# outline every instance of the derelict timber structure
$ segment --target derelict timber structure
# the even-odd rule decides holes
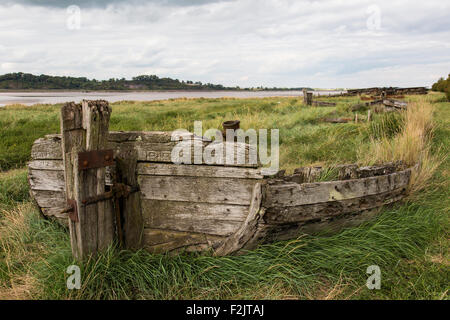
[[[213,251],[215,255],[225,255],[243,252],[264,243],[295,238],[302,233],[313,233],[357,224],[373,216],[381,206],[400,200],[406,195],[412,170],[396,163],[373,167],[359,167],[355,165],[338,166],[336,181],[316,182],[322,168],[308,167],[296,169],[293,175],[284,175],[282,171],[268,177],[262,167],[247,160],[252,146],[231,142],[234,153],[244,152],[245,164],[208,165],[201,160],[191,164],[173,164],[171,154],[177,142],[172,141],[170,132],[109,132],[108,127],[111,110],[106,101],[84,101],[80,104],[69,103],[63,106],[61,114],[61,134],[48,135],[35,141],[28,166],[31,194],[44,216],[59,220],[70,229],[72,250],[75,257],[83,258],[116,243],[127,249],[145,248],[152,252]],[[205,138],[186,133],[182,141],[195,141],[205,147],[215,143]]]

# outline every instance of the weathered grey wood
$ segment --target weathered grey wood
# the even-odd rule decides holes
[[[186,202],[176,201],[150,200],[142,199],[142,205],[145,222],[145,227],[171,230],[195,232],[216,235],[229,235],[235,232],[246,218],[249,211],[249,206]]]
[[[78,153],[81,151],[106,150],[110,114],[111,110],[106,101],[83,101],[81,105],[70,103],[63,106],[61,112],[61,132],[63,133],[62,146],[64,158],[66,190],[66,198],[77,200],[78,222],[69,221],[72,249],[74,256],[79,259],[83,259],[102,250],[113,243],[114,230],[112,204],[110,199],[102,202],[83,205],[83,200],[105,193],[105,168],[99,168],[83,170],[78,169]]]
[[[31,169],[29,172],[29,181],[31,189],[36,190],[61,191],[65,191],[64,184],[64,171],[43,170],[39,170]]]
[[[115,138],[108,140],[107,149],[114,149],[118,154],[121,148],[126,149],[136,149],[139,161],[160,162],[173,163],[172,154],[172,149],[180,142],[174,141],[166,141],[170,132],[153,134],[152,132],[134,132],[132,136],[122,132],[111,132],[110,134]],[[234,151],[234,157],[231,163],[219,163],[216,165],[225,165],[230,166],[255,168],[259,166],[258,157],[255,163],[250,163],[250,153],[253,152],[257,156],[256,147],[247,144],[236,142],[211,142],[208,139],[197,137],[191,134],[187,134],[183,143],[191,143],[191,163],[194,164],[194,140],[201,144],[204,150],[208,145],[222,147],[224,154],[223,159],[226,159],[227,145]],[[62,159],[60,141],[61,139],[59,135],[50,135],[45,138],[37,139],[33,145],[32,152],[32,160],[58,159]],[[245,160],[244,164],[237,161],[241,158]],[[207,164],[200,158],[202,160],[200,164]]]
[[[155,229],[146,228],[144,231],[144,245],[147,250],[154,253],[185,250],[188,251],[205,251],[209,249],[213,249],[226,239],[222,237],[208,235],[200,233],[185,232]]]
[[[185,176],[198,177],[232,178],[262,179],[261,170],[259,169],[235,167],[201,165],[182,165],[159,163],[152,163],[144,162],[138,164],[137,172],[141,175]]]
[[[62,160],[33,160],[28,163],[28,168],[30,169],[39,170],[43,170],[64,171],[64,165]]]
[[[296,206],[280,207],[274,207],[266,208],[266,213],[264,217],[265,222],[269,224],[281,224],[302,222],[313,221],[318,219],[322,219],[346,213],[354,213],[365,210],[376,208],[400,200],[406,193],[406,186],[394,190],[382,193],[355,198],[342,200]]]
[[[294,169],[294,174],[298,176],[298,180],[295,182],[300,183],[311,182],[316,181],[319,177],[323,170],[323,168],[319,166],[316,166],[312,167],[302,167]]]
[[[270,207],[297,206],[308,204],[313,204],[338,200],[342,200],[355,198],[391,191],[409,185],[410,170],[408,169],[403,171],[394,173],[388,175],[372,177],[362,179],[339,181],[331,181],[327,182],[298,184],[294,183],[267,185],[263,207]]]
[[[60,207],[64,207],[66,204],[66,199],[65,192],[63,191],[59,191],[39,190],[31,189],[30,192],[32,196],[36,201],[39,207],[43,208]]]
[[[307,92],[306,97],[306,105],[311,106],[313,101],[313,93],[311,92]]]
[[[69,226],[69,222],[67,218],[67,214],[65,213],[61,213],[66,207],[66,205],[60,207],[58,206],[51,207],[47,208],[40,208],[40,209],[44,215],[48,218],[57,218],[57,221],[61,224],[65,226]]]
[[[127,249],[136,250],[141,248],[143,234],[144,224],[141,207],[140,192],[132,192],[121,200],[121,206],[122,208],[121,215],[123,219],[123,235],[124,247]],[[132,189],[138,187],[136,170],[137,164],[137,152],[133,149],[126,150],[122,150],[116,157],[116,178],[118,183],[124,184]],[[150,215],[154,212],[152,208],[149,208]]]
[[[331,102],[319,101],[313,101],[312,104],[318,106],[322,106],[329,107],[336,106],[336,103]]]
[[[408,105],[407,102],[391,99],[386,99],[382,101],[385,106],[396,108],[399,109],[406,109]]]
[[[61,108],[61,137],[47,137],[47,139],[54,142],[47,147],[59,149],[60,155],[64,163],[64,175],[66,199],[76,199],[75,174],[76,169],[75,153],[81,151],[83,142],[85,138],[85,133],[82,127],[82,109],[80,104],[68,103]],[[84,222],[83,218],[77,223],[67,218],[70,234],[72,253],[74,257],[79,257],[79,252],[87,251],[82,247],[81,230],[81,222]],[[33,148],[42,148],[41,144],[46,142],[39,139],[34,143]],[[41,159],[44,157],[40,157],[32,152],[33,159]],[[46,213],[50,215],[51,211]],[[54,155],[57,152],[53,151]]]
[[[135,131],[117,132],[111,131],[109,137],[109,141],[114,142],[142,141],[152,143],[166,143],[175,142],[172,139],[173,131],[152,131],[148,132],[142,131]],[[204,137],[197,136],[190,132],[182,133],[177,132],[177,136],[181,136],[184,140],[188,140],[193,139],[203,141],[212,141]]]
[[[259,182],[255,184],[252,194],[252,198],[249,213],[246,219],[241,225],[237,231],[225,241],[215,250],[214,254],[217,256],[227,255],[238,251],[251,241],[255,234],[257,230],[258,223],[261,218],[261,212],[260,212],[262,197],[261,183]]]
[[[61,137],[54,137],[50,138],[40,138],[35,141],[32,147],[31,154],[31,159],[36,160],[44,159],[51,160],[53,159],[62,160],[61,141]]]
[[[246,179],[220,178],[198,177],[160,176],[152,176],[142,175],[138,177],[138,181],[141,188],[142,197],[146,199],[162,200],[185,201],[223,204],[250,205],[251,194],[256,180]]]

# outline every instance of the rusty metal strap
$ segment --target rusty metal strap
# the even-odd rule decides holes
[[[79,170],[84,170],[89,169],[100,168],[114,165],[114,152],[111,148],[110,150],[97,150],[82,152],[78,153],[78,166]]]
[[[127,198],[131,194],[140,191],[139,185],[133,187],[120,183],[116,183],[113,187],[111,191],[98,195],[91,197],[81,201],[81,204],[83,207],[88,205],[93,204],[111,199]],[[79,222],[78,214],[78,210],[77,203],[74,199],[67,199],[67,205],[59,214],[68,214],[70,219],[74,222]]]
[[[117,184],[114,184],[111,191],[99,195],[93,196],[81,201],[81,205],[85,206],[114,198],[126,198],[132,193],[140,191],[140,188],[137,186],[133,187],[123,184],[119,183],[115,183]]]

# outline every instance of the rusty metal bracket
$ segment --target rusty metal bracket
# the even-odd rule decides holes
[[[111,150],[98,150],[82,152],[78,153],[78,166],[79,170],[84,170],[89,169],[100,168],[114,165],[114,152],[111,148]]]
[[[78,211],[77,204],[76,200],[71,199],[67,199],[67,207],[63,209],[60,213],[61,214],[68,213],[68,215],[71,221],[74,222],[78,222],[79,220],[78,215]]]

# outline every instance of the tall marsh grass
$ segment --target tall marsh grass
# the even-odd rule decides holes
[[[407,111],[399,116],[395,114],[391,116],[389,115],[379,122],[374,134],[370,137],[371,141],[368,147],[363,146],[360,151],[360,162],[367,164],[383,163],[402,160],[409,167],[414,167],[410,185],[412,194],[426,187],[428,182],[442,161],[442,156],[431,152],[431,140],[433,135],[434,125],[433,113],[434,109],[432,104],[423,97],[414,102],[409,103]]]

